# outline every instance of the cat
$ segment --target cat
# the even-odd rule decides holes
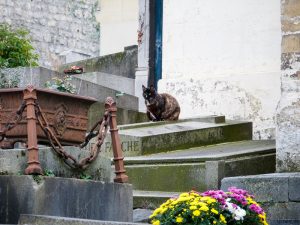
[[[178,120],[178,119],[180,112],[180,107],[177,101],[174,97],[169,94],[165,93],[160,93],[162,94],[157,93],[155,89],[152,84],[149,88],[147,88],[143,85],[142,84],[143,94],[143,95],[147,109],[147,117],[148,117],[150,121],[154,121],[173,120]]]

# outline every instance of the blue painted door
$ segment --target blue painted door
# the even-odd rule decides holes
[[[159,81],[162,77],[162,36],[163,16],[163,0],[156,0],[155,5],[155,80],[154,85],[156,89],[157,87],[158,79]]]

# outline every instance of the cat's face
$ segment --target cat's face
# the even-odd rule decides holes
[[[156,96],[156,91],[155,89],[151,84],[150,88],[146,88],[143,84],[142,89],[143,87],[143,98],[144,96],[146,106],[150,106],[156,104],[155,98]]]

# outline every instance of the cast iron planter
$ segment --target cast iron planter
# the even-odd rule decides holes
[[[78,145],[84,141],[88,125],[88,111],[90,106],[98,100],[88,97],[84,97],[72,94],[66,93],[45,89],[36,89],[37,102],[55,134],[63,145]],[[4,128],[5,124],[14,118],[14,115],[20,106],[25,96],[23,93],[27,89],[17,88],[12,88],[8,89],[0,89],[0,131]],[[27,128],[26,108],[18,125],[6,133],[7,140],[18,141],[25,141],[28,135]],[[37,129],[36,127],[38,143],[47,143],[48,140],[40,126],[37,123]]]

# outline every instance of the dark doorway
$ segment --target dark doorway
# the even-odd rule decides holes
[[[158,80],[162,78],[162,39],[163,17],[163,0],[151,0],[149,1],[150,7],[149,5],[150,11],[150,21],[149,54],[149,74],[148,83],[149,85],[153,85],[157,90],[157,84]]]

